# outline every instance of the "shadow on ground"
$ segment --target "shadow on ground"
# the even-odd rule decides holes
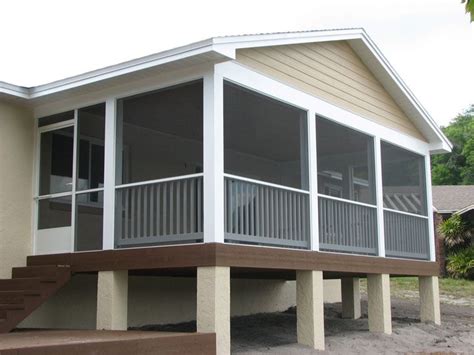
[[[433,352],[448,353],[463,353],[470,354],[474,353],[474,308],[466,306],[452,305],[442,305],[442,325],[427,324],[419,322],[419,307],[416,300],[408,300],[392,299],[392,317],[393,335],[368,333],[367,304],[365,298],[362,302],[362,318],[357,320],[341,319],[341,303],[325,304],[325,320],[326,352],[333,354],[382,354],[405,353],[429,353]],[[232,318],[231,328],[232,344],[232,352],[243,354],[259,354],[263,353],[282,354],[313,354],[318,352],[297,344],[296,329],[296,310],[290,308],[287,312],[262,314]],[[172,325],[150,325],[138,328],[142,330],[151,330],[189,332],[197,330],[195,322],[190,322]]]

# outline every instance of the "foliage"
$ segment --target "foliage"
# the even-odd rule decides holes
[[[474,184],[474,105],[472,105],[466,111],[458,115],[447,127],[441,128],[445,134],[453,144],[453,148],[451,153],[436,155],[432,157],[432,177],[433,185],[469,185]]]
[[[470,247],[459,251],[452,254],[447,258],[448,262],[446,267],[448,272],[452,277],[457,278],[474,279],[474,246],[470,246]]]
[[[469,239],[471,235],[470,226],[462,219],[460,215],[455,214],[441,223],[438,228],[439,231],[443,237],[445,244],[450,248],[460,246],[465,243]]]
[[[472,0],[461,0],[461,3],[465,4],[465,7],[466,13],[470,13],[470,21],[473,22],[474,20],[474,1]]]

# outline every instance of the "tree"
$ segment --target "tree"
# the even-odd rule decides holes
[[[474,20],[474,1],[472,0],[461,0],[461,3],[465,4],[465,7],[466,13],[470,13],[470,21],[473,22]]]
[[[442,127],[443,132],[453,144],[453,148],[451,153],[432,156],[432,181],[434,185],[470,185],[474,184],[474,105],[472,105],[461,114],[460,114],[446,127]]]

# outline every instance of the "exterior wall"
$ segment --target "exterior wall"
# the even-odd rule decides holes
[[[0,100],[0,278],[9,278],[11,274],[11,268],[15,266],[23,266],[26,261],[26,256],[31,254],[32,186],[34,139],[34,121],[30,111],[11,103]]]
[[[168,324],[196,320],[196,278],[129,276],[129,285],[128,322],[129,326],[139,326],[149,324]],[[20,327],[61,328],[95,329],[96,323],[96,317],[97,275],[75,275],[68,284],[24,321],[20,325]],[[296,286],[295,281],[231,279],[231,316],[238,316],[259,313],[283,311],[296,305]],[[325,280],[324,298],[325,302],[340,302],[340,280]]]
[[[394,129],[420,139],[426,140],[369,70],[355,53],[346,41],[328,42],[243,49],[237,50],[237,61],[266,75],[323,100],[390,128]]]

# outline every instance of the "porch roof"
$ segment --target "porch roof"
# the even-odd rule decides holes
[[[395,101],[429,141],[433,153],[450,151],[452,146],[433,119],[409,89],[362,27],[349,29],[320,30],[297,32],[287,32],[219,37],[211,38],[129,61],[49,83],[29,88],[18,86],[0,81],[0,97],[18,101],[30,105],[42,104],[50,100],[57,100],[67,95],[100,89],[113,84],[118,84],[136,78],[141,78],[160,71],[172,70],[205,63],[216,63],[234,60],[238,49],[258,47],[342,40],[347,41],[364,63],[382,84]]]

